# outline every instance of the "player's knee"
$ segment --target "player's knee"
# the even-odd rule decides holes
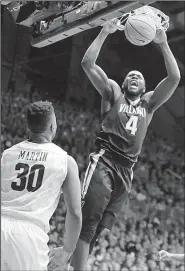
[[[98,226],[94,235],[93,240],[92,238],[91,244],[93,244],[93,247],[95,243],[99,241],[98,240],[100,236],[100,234],[106,229],[102,226]]]
[[[108,233],[110,230],[106,228],[102,225],[99,225],[97,228],[96,232],[91,242],[90,247],[89,254],[91,254],[93,250],[94,246],[96,246],[96,245],[98,242],[98,240],[100,236],[100,234],[104,232],[104,233]]]
[[[110,230],[103,225],[100,224],[97,228],[96,233],[98,234],[96,235],[100,235],[102,232],[106,233],[107,231],[107,234]]]
[[[92,242],[95,241],[93,242],[97,242],[101,234],[104,233],[105,234],[109,232],[110,230],[106,228],[102,225],[99,225],[97,228],[97,229],[94,236],[92,240]]]

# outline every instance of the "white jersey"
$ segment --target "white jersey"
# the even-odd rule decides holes
[[[15,218],[19,220],[26,220],[36,224],[41,227],[47,232],[49,231],[49,221],[55,210],[58,204],[62,189],[61,187],[67,175],[67,153],[59,147],[53,143],[36,144],[28,141],[24,141],[4,151],[1,161],[1,198],[2,202],[1,207],[1,214],[7,216]]]

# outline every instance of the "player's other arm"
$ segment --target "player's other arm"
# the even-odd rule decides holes
[[[164,250],[160,250],[162,251],[159,251],[158,256],[159,254],[159,259],[162,260],[174,260],[178,261],[182,263],[184,263],[185,258],[184,255],[185,254],[176,254],[170,253]]]
[[[68,156],[68,170],[67,175],[62,188],[63,190],[64,200],[66,205],[67,211],[65,223],[64,245],[64,249],[72,254],[74,252],[79,236],[81,229],[82,222],[81,203],[81,188],[79,176],[78,167],[74,159],[70,156]]]
[[[50,253],[50,261],[48,265],[48,270],[53,271],[57,267],[63,267],[66,265],[75,249],[79,236],[81,229],[82,222],[81,203],[81,187],[79,177],[78,167],[74,159],[70,156],[68,156],[67,167],[67,175],[62,187],[63,191],[64,199],[67,209],[65,224],[64,243],[62,247],[53,248]]]
[[[178,262],[184,263],[184,254],[177,254],[169,253],[169,255],[170,259],[180,261]]]
[[[163,104],[171,97],[178,85],[180,80],[180,72],[177,63],[173,54],[171,51],[169,46],[167,42],[167,39],[165,31],[160,31],[156,36],[155,40],[154,41],[159,44],[164,60],[166,69],[167,71],[167,77],[160,82],[155,89],[150,98],[149,107],[152,113],[153,112]]]
[[[100,94],[100,95],[104,97],[105,96],[111,100],[113,98],[113,94],[114,94],[119,97],[121,90],[117,83],[114,81],[108,78],[104,71],[96,64],[96,61],[100,52],[100,50],[105,40],[110,33],[114,33],[116,30],[115,26],[114,28],[114,23],[112,20],[111,22],[104,26],[103,28],[97,37],[90,46],[86,52],[82,60],[81,64],[85,72],[94,86]],[[117,93],[112,93],[115,92]]]

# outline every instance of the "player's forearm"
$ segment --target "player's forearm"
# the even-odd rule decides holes
[[[170,258],[173,260],[180,261],[178,262],[184,263],[184,254],[176,254],[170,253]]]
[[[82,223],[82,217],[81,213],[77,214],[72,214],[69,212],[68,211],[66,215],[65,226],[64,243],[64,249],[69,252],[71,252],[73,253],[76,247],[77,242],[78,240],[81,229]]]
[[[99,54],[101,48],[104,42],[108,35],[108,33],[104,32],[103,28],[97,37],[90,46],[86,52],[82,60],[82,65],[87,65],[85,64],[94,65],[96,61]]]
[[[180,72],[175,58],[167,42],[162,42],[164,43],[159,44],[160,47],[163,55],[167,72],[168,77],[171,79],[179,80],[180,78]]]

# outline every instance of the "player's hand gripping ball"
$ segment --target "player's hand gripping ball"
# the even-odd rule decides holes
[[[159,250],[158,256],[159,260],[161,260],[165,261],[170,259],[170,253],[166,252],[168,251],[162,250],[160,252]]]
[[[107,22],[103,25],[103,31],[109,34],[111,34],[115,32],[115,31],[119,29],[117,27],[121,26],[120,25],[120,21],[119,20],[115,18],[116,19],[113,19]]]
[[[153,40],[154,42],[159,44],[167,41],[167,36],[165,31],[160,29],[159,28],[156,32],[156,35],[154,39]]]

